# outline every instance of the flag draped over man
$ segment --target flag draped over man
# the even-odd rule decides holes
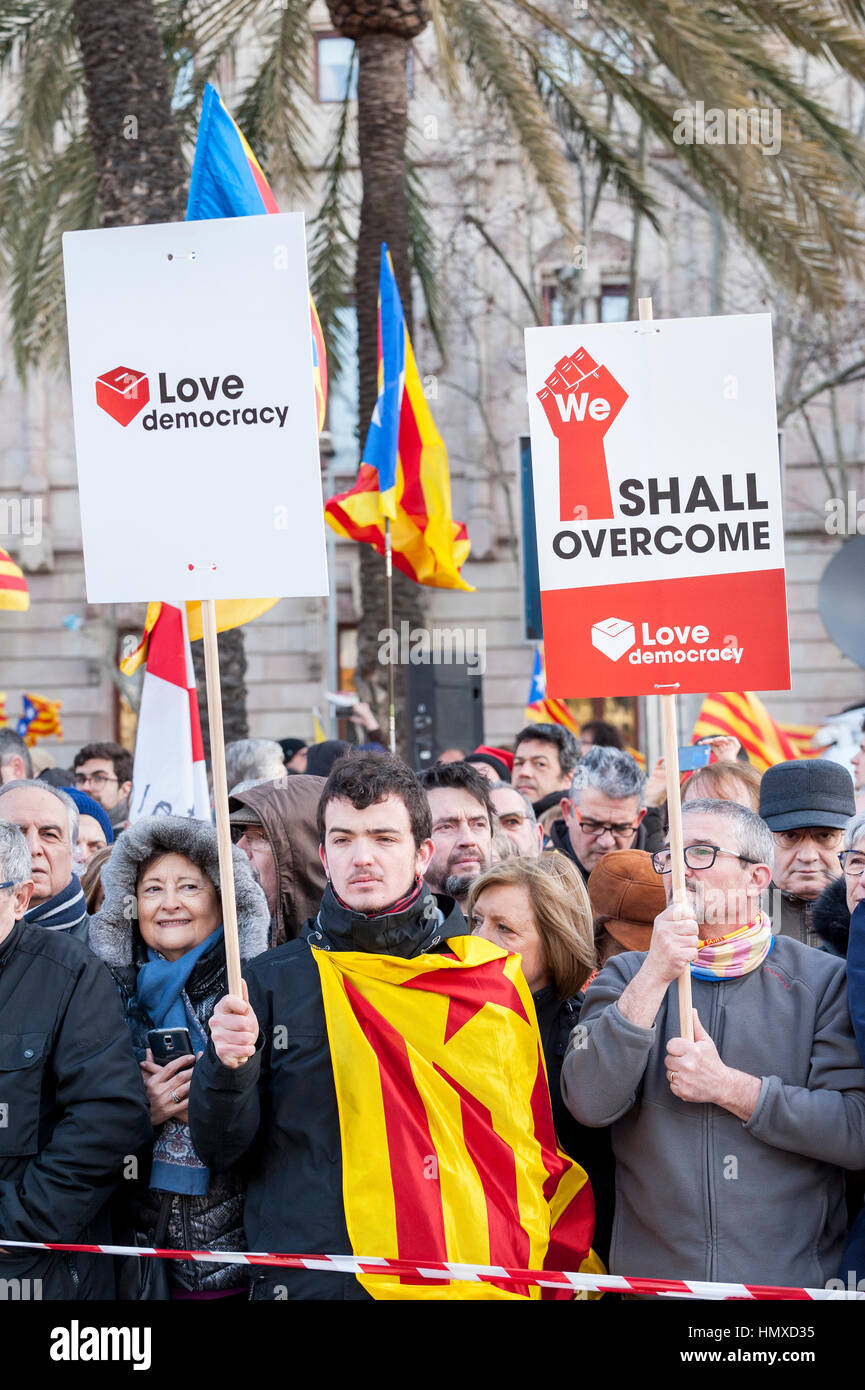
[[[378,396],[355,484],[349,491],[334,496],[325,503],[325,519],[342,537],[371,544],[381,556],[385,554],[386,521],[391,525],[393,564],[415,582],[433,587],[472,590],[459,573],[471,549],[465,525],[453,521],[447,453],[426,401],[408,333],[390,253],[383,242],[381,253],[378,310]]]
[[[447,952],[406,958],[365,953],[312,950],[320,975],[340,1119],[346,1223],[354,1254],[411,1260],[431,1269],[446,1261],[512,1268],[603,1269],[591,1248],[595,1207],[587,1174],[557,1148],[546,1072],[532,999],[517,957],[474,936],[453,937]],[[444,1271],[442,1284],[391,1274],[358,1275],[365,1289],[376,1299],[526,1299],[540,1297],[540,1289],[509,1284],[452,1282]]]

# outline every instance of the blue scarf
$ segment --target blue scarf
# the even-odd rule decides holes
[[[199,959],[223,938],[223,929],[222,925],[196,946],[174,961],[168,961],[152,947],[147,948],[148,961],[139,968],[137,980],[137,1000],[156,1028],[189,1027],[194,1039],[206,1041],[206,1036],[198,1019],[183,997],[187,981]],[[170,1118],[162,1125],[154,1146],[150,1185],[151,1189],[194,1195],[206,1194],[211,1173],[201,1162],[192,1144],[188,1125]]]
[[[23,920],[31,924],[50,930],[68,931],[86,920],[87,914],[85,899],[78,877],[73,874],[68,885],[62,890],[46,901],[30,908],[25,914]]]

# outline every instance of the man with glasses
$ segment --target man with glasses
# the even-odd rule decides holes
[[[470,764],[463,762],[437,763],[423,772],[418,779],[426,794],[432,817],[432,835],[435,851],[425,871],[426,882],[433,891],[453,898],[464,912],[471,882],[488,868],[492,861],[492,834],[495,814],[487,780]]]
[[[774,868],[772,914],[776,932],[820,948],[822,944],[814,920],[814,904],[824,889],[840,876],[838,854],[842,847],[844,827],[856,811],[852,778],[844,766],[822,759],[784,761],[766,771],[761,781],[759,814],[772,832],[774,843]]]
[[[837,1272],[847,1222],[843,1168],[859,1169],[865,1160],[865,1078],[848,1014],[844,962],[783,936],[775,936],[760,901],[770,881],[774,848],[770,831],[749,808],[703,798],[682,806],[686,904],[673,906],[670,846],[652,856],[670,904],[655,920],[649,951],[613,956],[590,986],[562,1069],[562,1095],[578,1122],[610,1127],[616,1166],[616,1218],[610,1258],[611,1271],[670,1278],[821,1287]],[[682,969],[691,969],[694,1010],[694,1042],[681,1037],[676,981]]]
[[[555,821],[550,830],[550,848],[570,856],[586,882],[590,873],[606,853],[616,849],[645,848],[645,836],[641,828],[647,809],[641,806],[644,779],[636,761],[626,752],[607,746],[591,747],[575,770],[570,792],[561,802],[563,819]]]
[[[129,798],[132,788],[133,759],[130,753],[119,744],[112,742],[85,744],[73,760],[74,786],[87,793],[107,811],[112,829],[116,832],[125,828],[129,818]]]

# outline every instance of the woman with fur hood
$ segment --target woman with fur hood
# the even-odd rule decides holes
[[[181,1249],[244,1249],[242,1181],[235,1175],[210,1173],[194,1150],[187,1121],[187,1102],[192,1066],[209,1041],[208,1022],[218,1000],[227,992],[216,831],[212,825],[180,816],[141,817],[120,837],[102,871],[105,903],[90,923],[89,946],[110,969],[119,990],[147,1092],[155,1140],[151,1151],[139,1158],[138,1178],[125,1187],[135,1243]],[[134,1265],[159,1264],[168,1271],[168,1291],[159,1289],[159,1271],[151,1271],[146,1289],[129,1289],[126,1296],[198,1298],[245,1292],[248,1279],[243,1266],[191,1262],[138,1262]],[[260,954],[267,948],[269,915],[264,892],[254,880],[245,854],[234,848],[233,856],[240,952],[243,962]],[[147,1043],[149,1029],[187,1028],[194,1053],[158,1066]]]

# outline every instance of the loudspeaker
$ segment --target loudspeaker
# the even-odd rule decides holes
[[[443,750],[449,747],[461,747],[468,753],[483,742],[482,676],[464,664],[432,664],[407,666],[409,707],[411,723],[411,760],[416,771],[421,771],[436,761]]]

